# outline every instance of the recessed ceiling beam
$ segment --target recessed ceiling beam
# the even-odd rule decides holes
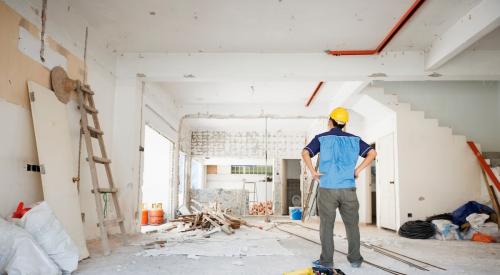
[[[371,80],[382,79],[386,81],[429,80],[500,80],[500,51],[467,51],[448,63],[437,71],[441,76],[437,78],[428,76],[433,72],[425,71],[425,54],[421,51],[407,51],[401,52],[393,51],[383,55],[359,56],[344,56],[333,59],[329,56],[322,53],[310,54],[269,54],[247,53],[243,54],[231,53],[218,54],[210,53],[183,54],[179,53],[160,53],[124,54],[118,58],[117,77],[135,79],[139,75],[143,76],[143,81],[187,81],[191,82],[204,81],[282,81],[286,82],[301,81],[344,81]]]
[[[459,54],[493,30],[500,26],[500,1],[496,0],[484,0],[473,8],[465,16],[461,18],[440,37],[435,40],[426,59],[426,70],[435,70]]]

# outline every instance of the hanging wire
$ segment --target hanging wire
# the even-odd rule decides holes
[[[106,193],[102,194],[102,195],[104,203],[103,214],[105,219],[107,217],[108,211],[108,193]]]

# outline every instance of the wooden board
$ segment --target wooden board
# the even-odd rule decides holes
[[[52,91],[32,81],[28,81],[28,87],[39,162],[42,167],[41,176],[44,199],[49,205],[67,232],[79,249],[80,255],[80,259],[87,258],[89,255],[86,245],[82,222],[81,218],[79,198],[76,186],[71,179],[76,175],[73,165],[72,146],[66,108],[66,105],[60,102]]]

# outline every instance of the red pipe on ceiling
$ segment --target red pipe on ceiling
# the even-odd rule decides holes
[[[327,54],[339,56],[344,55],[373,55],[378,54],[384,49],[397,33],[411,17],[426,0],[416,0],[410,7],[400,18],[390,31],[379,44],[376,49],[370,50],[327,50],[326,52]]]
[[[311,103],[314,98],[323,84],[325,82],[321,81],[320,81],[315,89],[307,101],[305,105],[305,107],[308,107]]]
[[[390,31],[379,44],[376,49],[370,50],[329,50],[325,52],[328,54],[337,56],[346,55],[375,55],[380,53],[388,44],[398,32],[425,1],[426,0],[415,0],[408,10],[404,13]],[[322,81],[318,83],[316,88],[311,95],[305,105],[307,107],[309,106],[323,84],[324,82]]]

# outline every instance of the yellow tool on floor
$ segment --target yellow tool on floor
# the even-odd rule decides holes
[[[296,271],[286,272],[282,274],[284,275],[314,275],[313,270],[312,268],[304,268],[306,269],[294,270]]]

